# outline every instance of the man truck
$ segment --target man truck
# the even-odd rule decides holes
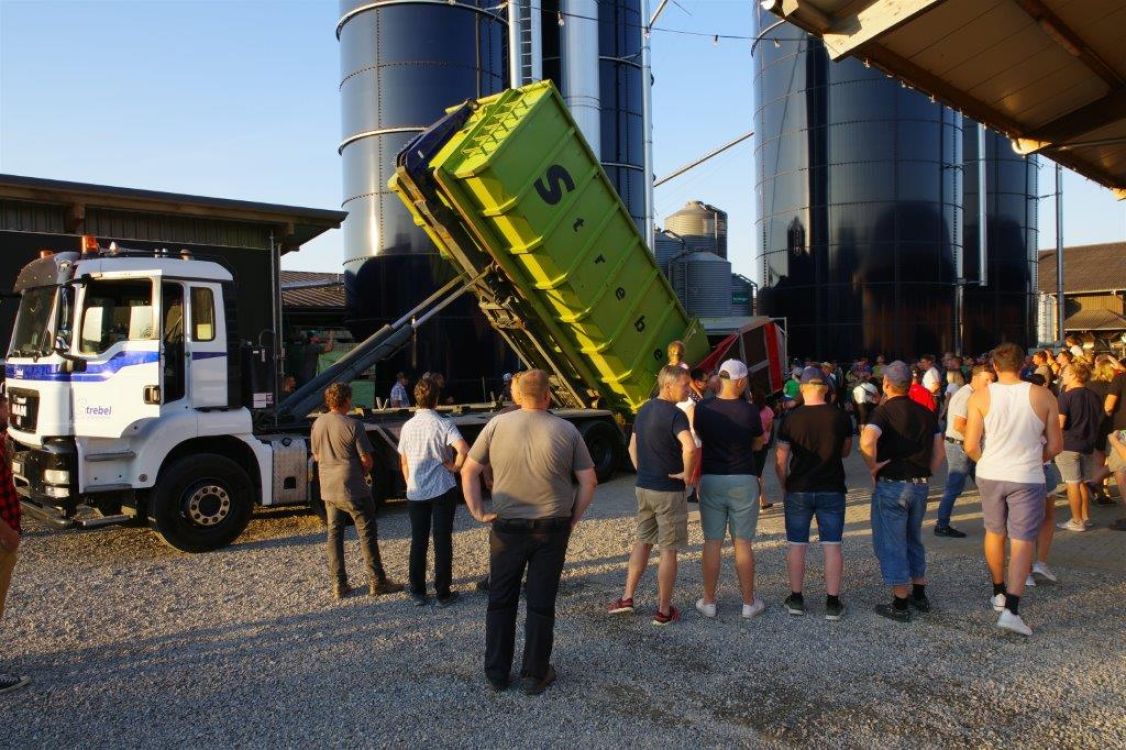
[[[689,318],[658,269],[645,244],[552,85],[539,83],[459,106],[403,150],[392,186],[460,275],[394,323],[386,326],[276,406],[269,397],[274,357],[238,337],[238,279],[220,262],[183,253],[139,253],[84,237],[82,252],[45,254],[22,269],[16,283],[20,306],[5,367],[12,471],[26,511],[59,527],[148,522],[168,545],[195,553],[227,545],[245,529],[254,506],[314,505],[319,501],[309,446],[310,421],[328,384],[350,381],[406,344],[413,329],[466,292],[475,295],[485,315],[525,364],[549,372],[556,414],[577,424],[605,480],[622,462],[631,417],[652,392],[668,341],[684,340],[688,361],[714,363],[729,353],[747,358],[755,376],[769,391],[781,388],[785,353],[782,329],[767,319],[745,319],[717,328]],[[378,449],[371,479],[377,500],[402,491],[395,441],[410,409],[376,409],[357,414]],[[500,404],[457,405],[446,410],[469,441],[496,413]]]

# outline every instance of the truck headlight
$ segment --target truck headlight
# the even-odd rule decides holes
[[[23,463],[20,461],[13,460],[11,466],[12,473],[17,476],[23,476]]]
[[[70,494],[69,488],[56,486],[46,486],[44,489],[44,493],[48,496],[54,498],[67,498]]]
[[[44,469],[43,476],[44,481],[50,484],[63,485],[69,485],[70,481],[69,471],[65,469]]]

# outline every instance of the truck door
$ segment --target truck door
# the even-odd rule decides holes
[[[219,284],[191,284],[189,288],[189,316],[188,345],[190,349],[189,372],[189,393],[194,407],[225,407],[228,403],[227,389],[228,385],[227,337],[224,318],[217,313],[221,299],[221,290]]]
[[[77,353],[86,360],[84,369],[59,375],[72,383],[75,434],[96,437],[120,437],[137,420],[160,416],[163,381],[155,285],[152,279],[96,279],[83,284],[77,327]]]

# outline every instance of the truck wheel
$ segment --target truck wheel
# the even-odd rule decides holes
[[[253,487],[245,471],[236,463],[222,456],[211,454],[200,454],[179,459],[163,472],[154,493],[152,514],[156,529],[166,543],[179,550],[187,552],[205,552],[225,546],[238,537],[248,524],[251,515]]]
[[[603,421],[589,421],[580,426],[580,433],[587,447],[593,461],[596,474],[599,482],[605,482],[612,478],[619,467],[623,453],[622,438],[620,431],[614,424]]]

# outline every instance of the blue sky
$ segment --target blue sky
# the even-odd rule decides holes
[[[71,2],[0,0],[0,172],[175,192],[326,208],[340,205],[338,46],[334,33],[339,7],[333,0],[250,2],[235,0],[185,2],[158,0]],[[686,0],[667,9],[658,26],[704,33],[703,37],[654,32],[655,173],[661,175],[752,128],[752,73],[749,41],[711,39],[714,33],[751,35],[751,0]],[[659,220],[690,199],[701,199],[730,212],[730,253],[737,271],[753,276],[753,148],[749,140],[715,160],[657,189],[656,206]],[[1069,172],[1065,180],[1065,243],[1078,244],[1126,239],[1126,205],[1095,184]],[[287,268],[316,270],[338,269],[343,258],[340,232],[332,232],[287,258]],[[1054,243],[1054,206],[1046,199],[1041,205],[1041,246]],[[1052,191],[1052,171],[1048,163],[1041,172],[1041,192]]]

